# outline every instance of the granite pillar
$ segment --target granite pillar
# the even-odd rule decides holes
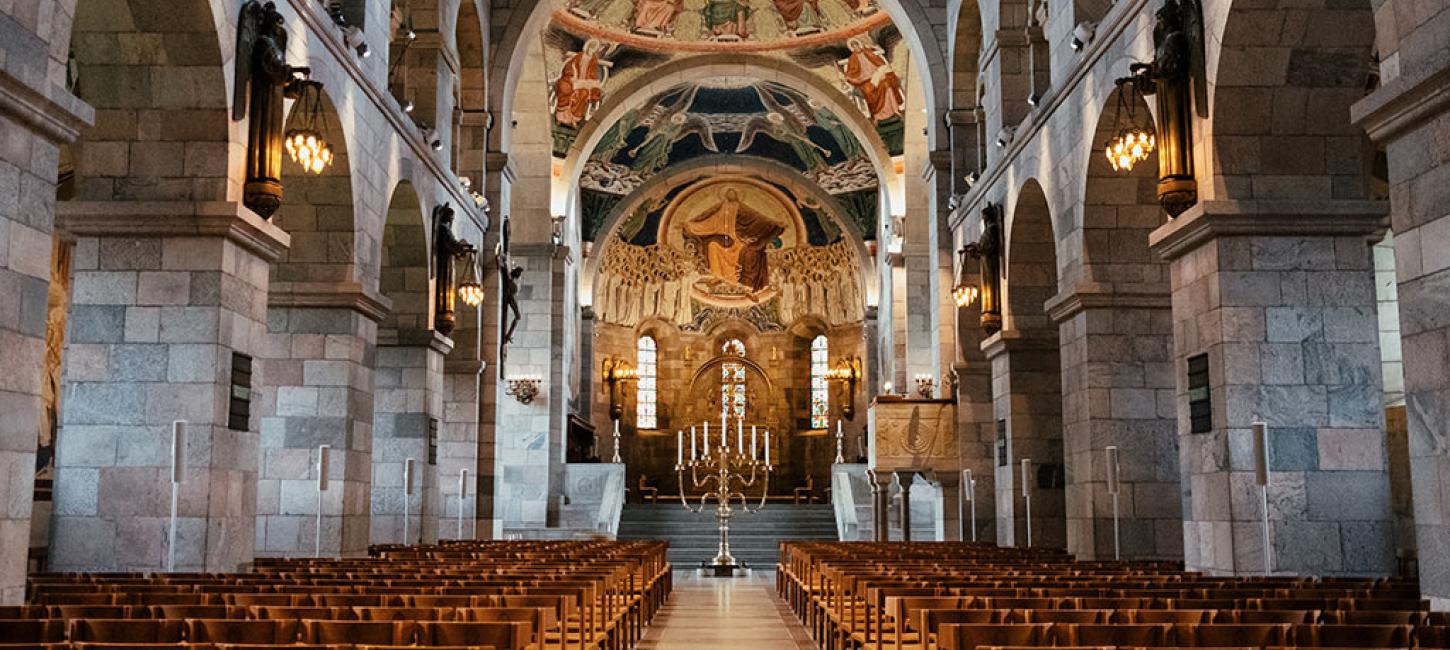
[[[1121,557],[1174,559],[1182,555],[1181,507],[1173,369],[1170,297],[1165,293],[1117,293],[1104,285],[1087,284],[1053,298],[1047,312],[1058,325],[1061,344],[1063,423],[1068,551],[1082,559],[1113,559],[1114,549],[1112,498],[1108,490],[1107,446],[1118,447],[1120,488],[1119,500]]]
[[[60,144],[72,141],[93,116],[93,109],[45,77],[46,56],[30,47],[33,38],[20,38],[27,30],[26,24],[11,22],[15,28],[0,52],[31,49],[27,57],[35,66],[22,77],[13,76],[28,66],[17,64],[0,71],[0,131],[6,135],[0,157],[0,239],[8,245],[0,245],[0,363],[9,368],[34,368],[33,372],[6,372],[0,386],[0,473],[11,478],[0,491],[0,524],[0,605],[20,605],[24,599],[32,511],[37,442],[42,415],[42,385],[47,319],[47,294],[50,277],[56,177]]]
[[[1353,118],[1386,148],[1390,188],[1408,430],[1408,451],[1421,591],[1435,610],[1450,611],[1450,432],[1450,294],[1450,194],[1450,150],[1445,144],[1450,137],[1450,65],[1431,48],[1407,49],[1395,54],[1401,75],[1385,81],[1378,90],[1353,107]],[[1403,44],[1445,42],[1447,26],[1442,11],[1438,18],[1426,13],[1394,19],[1395,5],[1383,7]]]
[[[1263,420],[1269,427],[1272,572],[1311,575],[1386,575],[1393,570],[1393,524],[1391,518],[1371,241],[1380,237],[1387,207],[1382,201],[1317,201],[1202,202],[1152,234],[1150,244],[1171,266],[1179,442],[1183,487],[1184,551],[1187,568],[1222,575],[1250,575],[1264,572],[1260,495],[1254,480],[1251,424]],[[1188,362],[1197,355],[1207,355],[1212,422],[1195,432],[1189,415]]]
[[[390,340],[380,340],[377,351],[373,437],[370,537],[371,543],[435,543],[439,535],[440,514],[442,510],[438,468],[441,417],[443,413],[444,358],[452,348],[452,340],[431,330],[403,330]],[[415,461],[411,496],[404,482],[407,459]]]
[[[1021,485],[1020,460],[1030,458],[1037,473],[1047,477],[1046,484],[1040,477],[1032,489],[1032,515],[1033,546],[1066,548],[1066,532],[1064,492],[1053,477],[1063,460],[1061,381],[1059,371],[1059,349],[1055,337],[1043,332],[1004,330],[983,341],[982,348],[992,367],[993,400],[997,429],[995,479],[997,544],[1007,546],[1026,546],[1026,518]]]
[[[268,265],[288,246],[288,235],[239,205],[230,203],[67,202],[59,206],[59,226],[76,238],[75,274],[69,325],[61,431],[58,435],[50,568],[56,570],[156,571],[166,568],[171,504],[172,422],[186,421],[185,473],[178,506],[176,569],[184,571],[235,571],[254,557],[258,438],[254,419],[230,423],[233,374],[236,353],[254,359],[263,348],[266,330]],[[242,394],[260,388],[255,381]]]
[[[386,299],[351,283],[304,283],[274,282],[269,296],[267,345],[260,363],[262,381],[266,388],[260,397],[261,447],[257,507],[257,555],[262,556],[293,556],[313,553],[317,540],[317,450],[320,445],[330,445],[329,486],[322,501],[321,553],[325,556],[359,556],[365,554],[369,539],[374,423],[374,367],[376,363],[377,323],[390,308]]]

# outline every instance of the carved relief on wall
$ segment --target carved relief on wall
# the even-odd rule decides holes
[[[643,214],[630,218],[604,252],[593,297],[597,320],[631,327],[648,318],[659,317],[684,329],[699,329],[715,318],[744,318],[766,332],[807,316],[816,316],[834,326],[862,321],[864,310],[857,251],[836,226],[823,227],[822,206],[805,203],[773,184],[749,176],[731,175],[700,179],[681,188],[671,188],[654,202],[644,201]]]

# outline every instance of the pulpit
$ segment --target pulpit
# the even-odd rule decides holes
[[[911,538],[911,487],[916,477],[921,476],[937,488],[934,498],[938,507],[930,510],[941,517],[936,523],[939,537],[945,539],[959,538],[960,516],[959,472],[962,468],[956,424],[956,403],[952,400],[911,398],[883,394],[874,399],[868,411],[868,471],[872,477],[873,519],[877,540],[888,539],[888,516],[890,486],[896,485],[900,498],[898,518],[903,541]]]

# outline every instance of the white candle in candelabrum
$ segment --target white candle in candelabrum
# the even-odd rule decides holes
[[[764,435],[765,453],[764,461],[768,467],[770,464],[771,452],[770,439],[770,431],[766,430]]]
[[[756,425],[752,425],[751,448],[751,461],[758,459],[757,442],[757,430]]]
[[[677,429],[677,465],[683,464],[683,432]]]
[[[691,451],[690,458],[693,463],[697,458],[697,444],[696,427],[692,425],[690,430],[691,436]]]
[[[615,419],[614,422],[614,434],[618,435],[620,431],[619,426],[619,419]]]
[[[704,456],[709,458],[711,451],[708,421],[704,422],[703,439]]]
[[[743,436],[743,417],[737,421],[737,453],[743,456],[744,451]]]

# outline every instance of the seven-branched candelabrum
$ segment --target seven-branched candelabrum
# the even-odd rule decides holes
[[[728,434],[721,435],[719,446],[711,446],[707,427],[703,454],[697,454],[695,428],[691,428],[689,460],[685,460],[683,432],[677,434],[677,463],[675,467],[679,478],[681,504],[688,510],[697,513],[702,511],[713,501],[719,533],[718,552],[709,564],[715,567],[733,567],[737,564],[729,549],[729,523],[737,512],[737,507],[731,503],[738,500],[738,512],[757,513],[765,504],[768,493],[769,477],[774,468],[770,460],[770,432],[765,431],[765,452],[763,460],[757,453],[756,427],[751,427],[748,455],[746,447],[743,424],[738,424],[735,445],[731,446]],[[698,506],[692,506],[684,488],[691,484],[695,490],[705,490],[699,497]],[[752,507],[745,491],[759,487],[759,501]],[[691,479],[688,485],[685,480],[687,470]]]

